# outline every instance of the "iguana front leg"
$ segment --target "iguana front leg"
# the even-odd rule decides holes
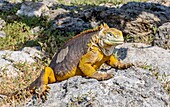
[[[84,74],[89,77],[94,78],[98,80],[103,80],[108,79],[114,76],[112,75],[114,74],[109,73],[96,71],[97,69],[100,65],[97,67],[95,66],[94,68],[93,65],[94,64],[98,62],[102,61],[103,57],[104,57],[103,54],[102,55],[99,51],[95,51],[93,50],[91,51],[90,51],[84,55],[82,57],[79,63],[79,67]]]
[[[119,69],[125,69],[130,67],[134,65],[131,63],[123,63],[121,62],[116,58],[112,55],[112,57],[111,55],[108,61],[107,60],[107,64],[108,64],[113,67]]]

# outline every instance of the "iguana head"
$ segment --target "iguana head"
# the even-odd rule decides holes
[[[116,46],[123,43],[124,41],[123,35],[121,31],[115,28],[108,28],[110,27],[106,24],[104,24],[100,26],[100,30],[101,29],[98,35],[98,44],[100,48],[106,56],[108,56],[112,54],[115,46]]]

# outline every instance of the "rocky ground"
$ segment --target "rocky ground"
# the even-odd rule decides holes
[[[60,4],[54,0],[48,0],[50,1],[43,0],[40,2],[33,2],[29,1],[23,2],[19,0],[14,3],[9,0],[0,0],[0,12],[11,9],[19,4],[19,7],[14,15],[9,15],[7,18],[15,20],[16,17],[23,16],[43,18],[46,17],[49,24],[48,30],[52,31],[59,30],[63,36],[68,32],[73,32],[76,34],[86,29],[92,28],[97,26],[104,22],[108,24],[111,27],[115,27],[121,30],[124,34],[125,39],[127,43],[119,46],[114,50],[117,51],[119,58],[125,62],[135,63],[134,66],[126,70],[116,70],[107,66],[101,69],[101,71],[111,72],[114,74],[114,78],[104,81],[98,81],[94,79],[89,79],[82,77],[74,77],[60,83],[50,84],[51,88],[50,92],[48,96],[48,100],[43,103],[34,99],[28,102],[26,106],[77,106],[104,107],[102,106],[113,107],[165,107],[170,107],[170,41],[170,4],[169,0],[152,0],[145,2],[129,2],[126,4],[121,4],[117,5],[106,3],[97,6],[89,5],[87,6],[83,5],[77,6]],[[41,46],[35,46],[33,47],[25,47],[16,51],[10,50],[0,50],[0,75],[3,75],[4,72],[11,76],[18,76],[19,69],[14,66],[17,63],[21,63],[25,62],[29,64],[37,62],[37,58],[42,60],[42,56],[48,54],[43,51]],[[3,27],[7,24],[6,19],[0,18],[0,38],[6,38],[7,35]],[[36,26],[30,31],[35,35],[39,34],[43,30],[47,30],[47,28],[40,26]],[[0,76],[0,81],[4,81],[1,78]]]

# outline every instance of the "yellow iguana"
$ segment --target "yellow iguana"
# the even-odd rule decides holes
[[[48,84],[68,79],[69,78],[78,75],[85,76],[97,79],[98,80],[103,80],[108,79],[112,77],[112,73],[100,72],[96,70],[104,63],[106,63],[111,66],[115,68],[121,69],[125,69],[133,65],[131,64],[125,64],[120,62],[117,58],[113,56],[113,53],[114,47],[124,42],[124,39],[121,31],[117,29],[113,28],[109,28],[107,24],[104,24],[94,29],[85,31],[79,34],[67,42],[65,44],[54,56],[49,67],[45,67],[45,68],[41,73],[39,77],[30,85],[29,90],[33,90],[40,87],[44,91],[48,89],[47,83]]]

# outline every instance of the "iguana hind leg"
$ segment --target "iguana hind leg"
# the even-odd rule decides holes
[[[47,84],[51,83],[56,82],[55,75],[53,71],[50,67],[46,67],[41,73],[39,77],[28,87],[24,89],[22,89],[12,94],[8,95],[8,96],[5,100],[7,101],[5,102],[10,102],[14,100],[14,99],[18,101],[22,100],[26,98],[27,98],[33,94],[35,94],[36,93],[36,89],[40,89],[40,93],[37,93],[38,94],[41,96],[45,96],[46,98],[46,92],[48,92],[50,87]]]
[[[44,90],[48,89],[50,88],[46,85],[48,84],[56,82],[56,78],[53,70],[51,70],[53,69],[49,67],[45,67],[45,68],[41,73],[39,77],[29,86],[29,89],[32,90],[39,88],[40,88],[44,89],[41,91],[46,91]]]

